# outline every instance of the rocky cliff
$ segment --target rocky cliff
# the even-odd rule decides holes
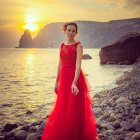
[[[126,35],[121,38],[115,43],[111,45],[107,46],[106,46],[102,48],[101,49],[99,53],[100,59],[100,63],[103,64],[131,64],[135,62],[136,60],[140,55],[140,34],[138,33],[130,33]]]
[[[25,30],[19,41],[19,48],[28,48],[32,47],[32,38],[30,33],[29,30]]]
[[[132,19],[116,20],[115,20],[107,22],[86,21],[74,21],[78,24],[79,30],[79,34],[78,34],[76,39],[81,41],[85,48],[101,48],[104,46],[110,45],[111,44],[115,42],[121,37],[124,35],[128,34],[130,32],[136,32],[140,33],[140,18],[136,18]],[[62,28],[63,23],[61,22],[57,23],[52,23],[48,24],[41,29],[37,36],[33,39],[34,47],[40,47],[44,48],[48,47],[55,48],[59,47],[59,45],[65,38],[61,28]]]

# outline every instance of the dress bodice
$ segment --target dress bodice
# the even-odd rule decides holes
[[[61,45],[60,55],[61,61],[62,66],[75,66],[76,62],[76,53],[77,55],[76,50],[77,46],[80,42],[79,41],[75,43],[70,45],[65,45],[63,42]]]

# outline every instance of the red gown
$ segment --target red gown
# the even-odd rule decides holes
[[[56,101],[49,117],[46,123],[43,131],[41,140],[97,140],[96,122],[92,108],[91,109],[92,100],[90,97],[90,86],[81,68],[79,76],[77,83],[77,86],[79,90],[79,94],[78,95],[74,95],[71,90],[72,81],[73,81],[75,73],[76,57],[76,49],[77,45],[81,42],[77,42],[71,45],[66,45],[62,42],[60,52],[61,64],[61,68],[59,77],[58,92],[57,96]]]

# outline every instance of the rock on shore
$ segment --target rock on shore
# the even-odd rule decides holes
[[[94,103],[93,107],[94,113],[97,119],[97,128],[100,140],[140,140],[140,62],[138,59],[137,64],[133,64],[134,68],[131,72],[128,72],[117,80],[117,83],[119,86],[113,89],[104,91],[95,95],[94,98]]]
[[[4,126],[3,127],[0,132],[0,140],[40,140],[41,138],[42,133],[45,125],[46,120],[42,120],[42,121],[35,122],[31,124],[7,124]]]
[[[122,65],[124,64],[126,65],[133,64],[140,55],[140,34],[138,33],[130,33],[128,34],[127,34],[121,38],[115,43],[111,45],[101,48],[100,52],[99,53],[100,59],[100,63],[103,64],[118,64]]]
[[[83,54],[82,59],[92,59],[92,57],[88,54]]]

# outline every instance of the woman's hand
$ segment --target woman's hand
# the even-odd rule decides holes
[[[71,90],[72,88],[72,92],[75,96],[76,95],[79,93],[79,89],[78,89],[76,84],[74,83],[72,83]]]
[[[58,93],[58,83],[55,83],[54,91],[57,95]]]

